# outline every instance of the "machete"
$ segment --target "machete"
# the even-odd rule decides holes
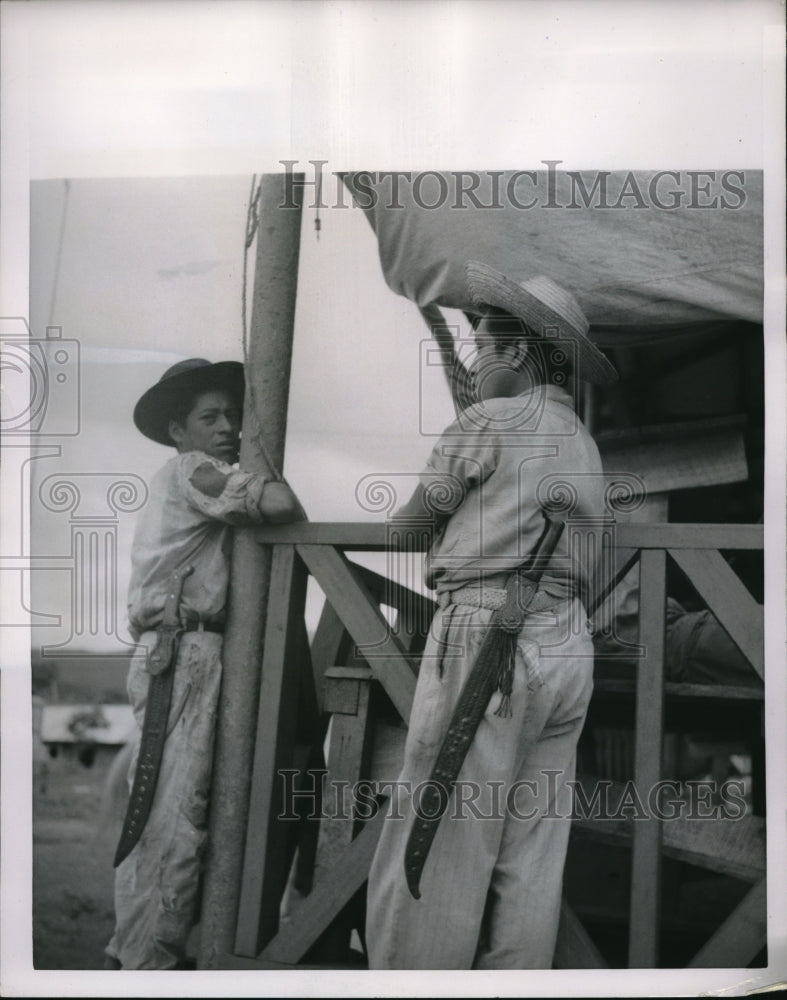
[[[516,639],[523,626],[527,610],[535,595],[544,569],[555,549],[564,529],[564,523],[546,518],[547,524],[536,548],[526,564],[512,574],[506,584],[506,604],[493,614],[474,664],[465,681],[429,779],[423,786],[424,790],[406,846],[404,864],[408,888],[415,899],[420,899],[420,878],[440,821],[448,807],[450,794],[491,697],[499,683],[502,663],[509,660],[511,685]]]

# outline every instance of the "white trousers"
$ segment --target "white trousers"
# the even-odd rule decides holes
[[[404,852],[418,800],[417,786],[428,779],[464,681],[475,660],[491,611],[454,605],[437,612],[432,632],[442,631],[446,646],[440,667],[437,638],[430,636],[421,666],[399,782],[386,819],[369,877],[366,936],[371,969],[550,969],[556,940],[571,811],[571,792],[577,744],[592,691],[593,650],[581,602],[564,600],[549,611],[529,615],[518,642],[510,718],[494,715],[502,696],[495,692],[464,763],[448,809],[441,822],[422,875],[420,900],[413,899],[404,880]]]
[[[211,775],[216,714],[221,674],[221,635],[209,632],[188,632],[183,635],[178,652],[165,746],[151,813],[138,843],[115,872],[115,932],[105,952],[119,961],[124,969],[173,969],[185,958],[187,938],[194,922],[202,859],[207,838],[207,809]],[[142,727],[149,683],[144,652],[132,659],[128,680],[128,693],[138,726]],[[156,632],[145,632],[139,642],[150,649],[156,642]],[[133,781],[139,747],[130,765],[129,788]]]

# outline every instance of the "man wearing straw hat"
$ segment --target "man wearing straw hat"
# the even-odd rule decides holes
[[[439,606],[421,664],[394,809],[388,814],[370,873],[366,932],[371,968],[500,969],[550,968],[555,947],[571,808],[569,781],[574,777],[576,747],[592,689],[593,649],[581,598],[593,569],[593,545],[576,545],[577,531],[560,531],[549,498],[571,495],[571,524],[598,524],[604,514],[602,466],[595,443],[577,417],[568,387],[573,378],[602,383],[616,380],[615,368],[587,337],[589,324],[574,296],[544,276],[518,284],[483,263],[469,262],[465,270],[476,312],[473,322],[477,356],[469,370],[476,400],[442,433],[411,499],[393,516],[404,520],[431,518],[437,529],[427,561],[427,584],[436,590]],[[531,584],[510,638],[508,669],[502,653],[507,640],[499,623],[514,582],[546,535],[559,537]],[[500,655],[471,724],[464,708],[480,664],[491,648]],[[445,781],[444,813],[435,828],[418,793]]]
[[[133,658],[128,679],[129,698],[142,733],[131,798],[116,859],[114,934],[106,950],[108,968],[165,969],[184,967],[187,938],[194,921],[202,856],[204,852],[215,721],[221,674],[222,634],[225,620],[232,525],[254,522],[285,522],[305,517],[288,485],[233,468],[238,457],[244,381],[242,364],[191,359],[172,366],[139,400],[134,411],[134,424],[147,438],[178,450],[151,481],[149,501],[139,518],[134,535],[128,605],[130,630],[141,651]],[[154,700],[160,714],[157,728],[149,719]],[[164,696],[160,692],[161,677],[168,677],[169,688]],[[159,756],[158,766],[146,763]]]

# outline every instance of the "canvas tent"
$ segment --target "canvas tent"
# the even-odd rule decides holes
[[[574,292],[591,323],[591,337],[601,344],[613,342],[620,330],[635,327],[664,328],[724,320],[762,321],[762,174],[758,171],[666,172],[662,171],[566,172],[551,169],[536,171],[462,171],[393,175],[361,172],[345,175],[346,184],[377,234],[382,271],[390,288],[424,308],[432,305],[468,309],[472,306],[464,274],[465,260],[482,260],[517,281],[545,273]]]

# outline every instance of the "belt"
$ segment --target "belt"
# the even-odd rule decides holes
[[[437,594],[438,607],[443,610],[450,605],[463,605],[495,611],[501,610],[505,605],[507,597],[507,592],[504,588],[486,587],[465,587],[452,591],[447,591]],[[549,609],[571,598],[573,594],[569,593],[564,597],[553,596],[539,589],[533,597],[528,607],[528,611],[535,612]]]

